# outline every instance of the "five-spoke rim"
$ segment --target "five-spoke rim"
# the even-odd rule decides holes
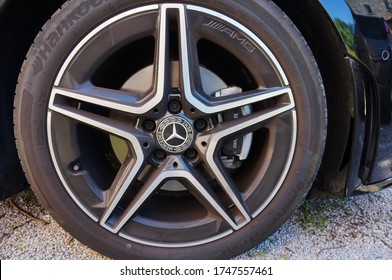
[[[293,93],[283,69],[273,54],[256,34],[230,17],[203,7],[177,4],[149,5],[127,11],[104,22],[94,29],[74,47],[60,69],[52,89],[49,104],[47,129],[51,157],[62,184],[80,209],[105,229],[128,240],[157,247],[181,247],[199,245],[222,238],[244,227],[263,211],[279,190],[286,176],[292,160],[296,143],[297,123]],[[127,80],[141,72],[150,74],[144,77],[148,86],[142,90],[138,85],[128,88],[124,86]],[[125,148],[124,157],[120,159],[116,152],[118,148],[110,139],[116,139]],[[180,142],[171,149],[161,145],[175,138]],[[170,192],[165,186],[173,184],[181,185]],[[238,145],[243,150],[248,146],[248,152],[237,152]],[[241,89],[228,94],[233,86]],[[227,66],[221,63],[227,58]],[[229,90],[221,88],[224,83]]]

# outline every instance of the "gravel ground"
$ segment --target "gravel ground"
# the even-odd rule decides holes
[[[345,199],[320,198],[307,200],[283,226],[272,236],[267,240],[248,252],[236,258],[238,259],[276,259],[280,260],[289,259],[312,260],[322,259],[335,260],[373,260],[377,259],[392,260],[392,188],[375,194]],[[31,191],[25,191],[6,201],[0,201],[0,260],[39,259],[74,259],[106,259],[105,257],[87,248],[61,229],[58,225],[40,205]],[[22,215],[20,211],[16,210],[15,205],[27,211],[34,219]]]

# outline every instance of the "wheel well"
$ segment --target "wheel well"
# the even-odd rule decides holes
[[[305,38],[315,57],[319,67],[325,87],[328,110],[328,133],[326,147],[322,163],[316,183],[317,186],[335,195],[344,195],[351,154],[351,146],[353,134],[354,98],[354,86],[353,77],[349,63],[344,52],[344,46],[333,23],[318,1],[308,0],[288,1],[290,0],[273,0],[288,16],[294,23]]]
[[[21,190],[27,186],[18,158],[14,139],[13,124],[13,104],[15,89],[20,69],[25,58],[26,54],[36,35],[44,24],[56,10],[60,7],[64,0],[46,0],[36,1],[14,0],[8,0],[1,5],[0,14],[0,38],[1,38],[0,51],[0,138],[0,198],[4,198],[16,192]]]

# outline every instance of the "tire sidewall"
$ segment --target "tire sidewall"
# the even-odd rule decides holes
[[[43,204],[59,223],[63,227],[82,242],[108,256],[121,259],[130,258],[142,259],[146,258],[169,259],[192,258],[227,258],[243,252],[269,236],[289,217],[303,198],[313,181],[319,165],[324,145],[326,121],[325,114],[326,107],[320,77],[312,55],[303,39],[290,21],[284,17],[281,11],[269,1],[241,1],[239,5],[236,1],[169,1],[200,5],[210,8],[236,19],[259,36],[275,55],[287,76],[295,98],[298,124],[297,143],[293,160],[286,178],[278,193],[266,208],[250,223],[241,230],[215,242],[189,248],[166,249],[151,247],[134,243],[114,235],[89,218],[75,203],[64,188],[57,174],[51,159],[48,145],[47,124],[48,105],[51,90],[58,72],[66,57],[85,35],[100,23],[125,10],[145,5],[158,3],[161,1],[132,1],[76,0],[67,2],[44,27],[29,52],[21,73],[17,89],[15,121],[20,155],[27,176],[35,192]],[[64,24],[63,20],[68,20],[69,28],[60,34],[58,30],[60,24]],[[42,63],[42,69],[36,65],[40,59]]]

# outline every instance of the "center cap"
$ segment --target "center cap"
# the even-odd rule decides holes
[[[193,141],[194,137],[194,131],[192,125],[186,120],[180,117],[173,116],[165,119],[160,123],[157,129],[156,136],[158,142],[161,147],[166,151],[172,153],[180,153],[184,151],[189,148]]]

